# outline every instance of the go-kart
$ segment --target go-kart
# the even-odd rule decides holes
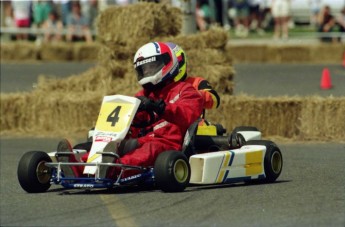
[[[104,157],[111,156],[115,158],[119,156],[108,147],[114,147],[124,139],[133,123],[134,117],[137,113],[141,102],[138,98],[120,95],[115,95],[104,97],[95,128],[92,133],[92,146],[90,151],[79,149],[72,149],[78,162],[59,162],[57,158],[58,151],[48,153],[40,151],[31,151],[24,154],[19,161],[17,173],[19,182],[22,188],[29,193],[46,192],[52,184],[61,185],[65,188],[85,188],[89,189],[98,188],[108,189],[131,185],[151,185],[160,189],[165,192],[177,192],[182,191],[190,184],[202,185],[257,181],[262,182],[274,182],[281,174],[283,163],[281,151],[274,142],[261,139],[261,133],[256,127],[244,126],[237,127],[228,135],[223,127],[219,124],[213,125],[202,119],[192,124],[187,131],[182,146],[182,151],[165,151],[159,155],[153,166],[148,167],[127,165],[105,161]],[[70,177],[62,170],[64,166],[84,166],[83,177]],[[100,170],[104,166],[120,168],[120,174],[116,177],[101,177]],[[125,178],[123,173],[128,170],[137,170],[139,173]],[[150,121],[142,125],[151,124],[155,117],[154,112],[150,111]],[[81,161],[81,157],[87,152],[89,152],[88,158],[86,162]]]

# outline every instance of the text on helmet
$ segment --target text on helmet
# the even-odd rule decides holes
[[[141,61],[137,61],[135,64],[135,67],[138,67],[139,66],[147,63],[156,61],[156,57],[154,56],[149,58],[148,58]]]

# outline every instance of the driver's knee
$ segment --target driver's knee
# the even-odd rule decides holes
[[[118,149],[118,153],[120,157],[124,156],[125,154],[129,153],[139,147],[139,143],[137,139],[126,139],[121,142]]]

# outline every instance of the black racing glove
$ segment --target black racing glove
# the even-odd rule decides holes
[[[151,110],[155,112],[156,114],[161,115],[164,113],[166,105],[164,101],[161,99],[154,101],[144,96],[143,96],[136,97],[141,100],[141,102],[139,106],[139,110],[146,110],[150,111]]]

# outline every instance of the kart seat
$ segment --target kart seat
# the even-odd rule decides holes
[[[194,139],[194,148],[196,153],[207,152],[217,151],[222,150],[230,149],[229,140],[228,136],[212,136],[196,135]]]
[[[182,151],[188,158],[194,154],[206,152],[218,151],[224,149],[229,149],[229,140],[228,136],[221,136],[227,131],[220,125],[212,125],[216,130],[210,135],[204,134],[200,135],[197,133],[200,122],[205,121],[205,120],[200,118],[191,125],[188,129],[185,136]],[[209,124],[206,120],[207,125]]]

